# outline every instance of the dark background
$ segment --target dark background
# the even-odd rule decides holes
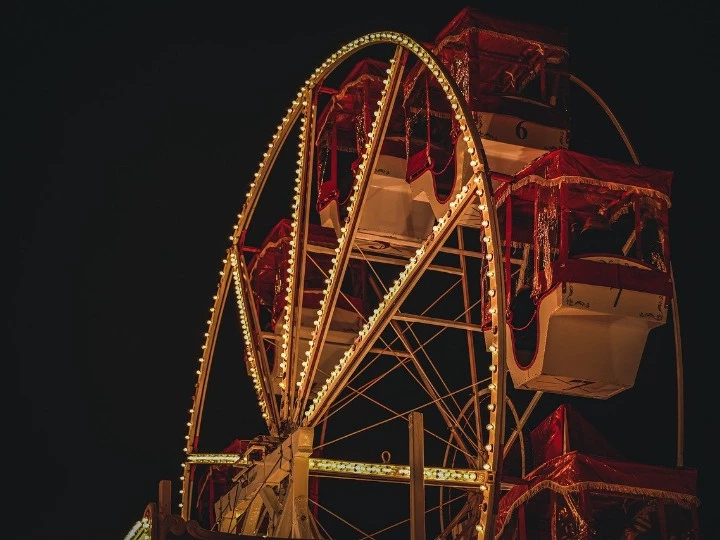
[[[4,268],[9,299],[10,350],[5,357],[5,499],[12,506],[3,514],[14,538],[122,538],[156,495],[160,479],[178,481],[188,410],[194,389],[196,360],[224,251],[249,181],[276,126],[308,74],[343,43],[373,30],[395,30],[428,41],[466,4],[493,14],[568,30],[571,70],[605,100],[622,124],[644,164],[674,171],[671,239],[682,326],[686,411],[685,465],[699,469],[703,525],[711,538],[719,534],[710,521],[717,499],[712,486],[717,479],[713,447],[717,425],[714,368],[717,353],[706,313],[713,306],[709,296],[713,263],[694,254],[706,242],[705,256],[715,250],[708,225],[712,216],[717,155],[710,148],[717,131],[715,67],[717,63],[716,9],[711,2],[530,2],[346,3],[142,2],[70,1],[62,3],[13,2],[3,10],[2,35],[6,40],[2,90],[5,242]],[[258,425],[251,387],[243,380],[228,400],[248,400],[248,419],[237,418],[238,436],[254,437]],[[674,437],[674,418],[668,418],[667,437]],[[606,150],[598,134],[598,155]],[[673,394],[647,398],[676,400]]]

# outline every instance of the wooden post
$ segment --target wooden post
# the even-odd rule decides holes
[[[171,506],[171,494],[172,484],[170,480],[161,480],[159,483],[158,513],[161,520],[172,513]]]
[[[424,480],[424,436],[423,415],[416,411],[412,411],[409,416],[409,453],[410,475],[410,519],[411,533],[410,537],[414,540],[425,540],[425,503]]]
[[[151,530],[151,538],[155,539],[156,533],[158,540],[166,540],[168,537],[168,532],[172,517],[171,502],[172,498],[171,493],[172,484],[170,480],[163,480],[159,481],[157,512],[156,516],[158,523],[153,523]]]

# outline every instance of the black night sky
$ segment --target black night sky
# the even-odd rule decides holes
[[[12,2],[3,9],[2,34],[6,40],[3,85],[5,256],[10,351],[5,356],[5,417],[4,518],[13,538],[122,538],[157,494],[158,481],[180,476],[188,408],[194,388],[196,360],[217,276],[246,188],[280,119],[308,75],[343,43],[374,30],[395,30],[429,42],[465,4],[493,14],[568,30],[571,71],[603,97],[627,132],[643,164],[674,171],[671,243],[682,325],[686,410],[685,465],[699,469],[702,523],[711,538],[720,533],[710,522],[717,499],[714,443],[717,419],[714,337],[711,332],[712,303],[705,303],[713,280],[712,243],[697,251],[715,230],[707,226],[714,210],[716,156],[711,145],[718,121],[714,69],[717,63],[716,9],[712,2],[480,2],[356,3],[127,2],[71,0],[67,2]],[[615,151],[600,139],[612,131],[587,129],[582,135],[599,155]],[[248,382],[227,399],[248,399],[249,417],[255,418],[255,402]],[[252,438],[257,422],[240,418],[237,435]],[[668,419],[668,437],[674,437],[674,419]]]

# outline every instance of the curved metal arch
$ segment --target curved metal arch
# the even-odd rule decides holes
[[[684,382],[680,325],[675,280],[671,261],[668,268],[673,289],[672,304],[674,338],[676,361],[677,418],[677,440],[676,465],[681,468],[684,464]],[[587,92],[599,105],[608,116],[621,137],[634,163],[640,166],[640,161],[627,135],[609,106],[605,102],[591,87],[574,75],[570,74],[570,80]]]
[[[519,440],[521,460],[521,471],[524,477],[526,464],[526,456],[525,441],[521,432],[522,430],[522,422],[516,408],[511,399],[507,396],[506,404],[512,415],[516,428],[518,434],[517,437]],[[466,414],[474,399],[470,399],[463,407],[459,414],[459,419],[463,418],[468,419],[468,415]],[[447,461],[450,453],[451,447],[449,444],[446,448],[443,462],[448,465]],[[480,390],[477,392],[478,396],[489,394],[489,390],[486,388]],[[441,524],[443,519],[441,513]]]

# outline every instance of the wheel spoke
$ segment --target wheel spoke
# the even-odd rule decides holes
[[[356,182],[353,188],[354,192],[350,197],[347,222],[341,229],[333,267],[328,278],[328,284],[322,301],[308,353],[307,364],[301,372],[299,384],[302,393],[294,419],[299,422],[310,394],[311,382],[314,378],[323,348],[330,326],[331,316],[335,308],[342,283],[342,278],[347,270],[363,208],[361,203],[365,198],[369,183],[370,172],[374,169],[380,147],[377,141],[383,138],[389,119],[389,112],[400,87],[404,65],[400,61],[402,50],[398,48],[392,63],[396,65],[387,81],[383,99],[380,105],[378,119],[373,125],[367,152],[359,166],[360,173],[356,177]]]
[[[270,371],[266,350],[261,341],[262,337],[261,326],[255,303],[250,300],[251,284],[246,265],[236,246],[230,256],[233,267],[239,311],[242,319],[241,326],[245,329],[246,351],[246,357],[249,364],[249,371],[258,394],[263,416],[267,421],[270,433],[277,436],[280,430],[281,421],[276,401],[273,396]]]

